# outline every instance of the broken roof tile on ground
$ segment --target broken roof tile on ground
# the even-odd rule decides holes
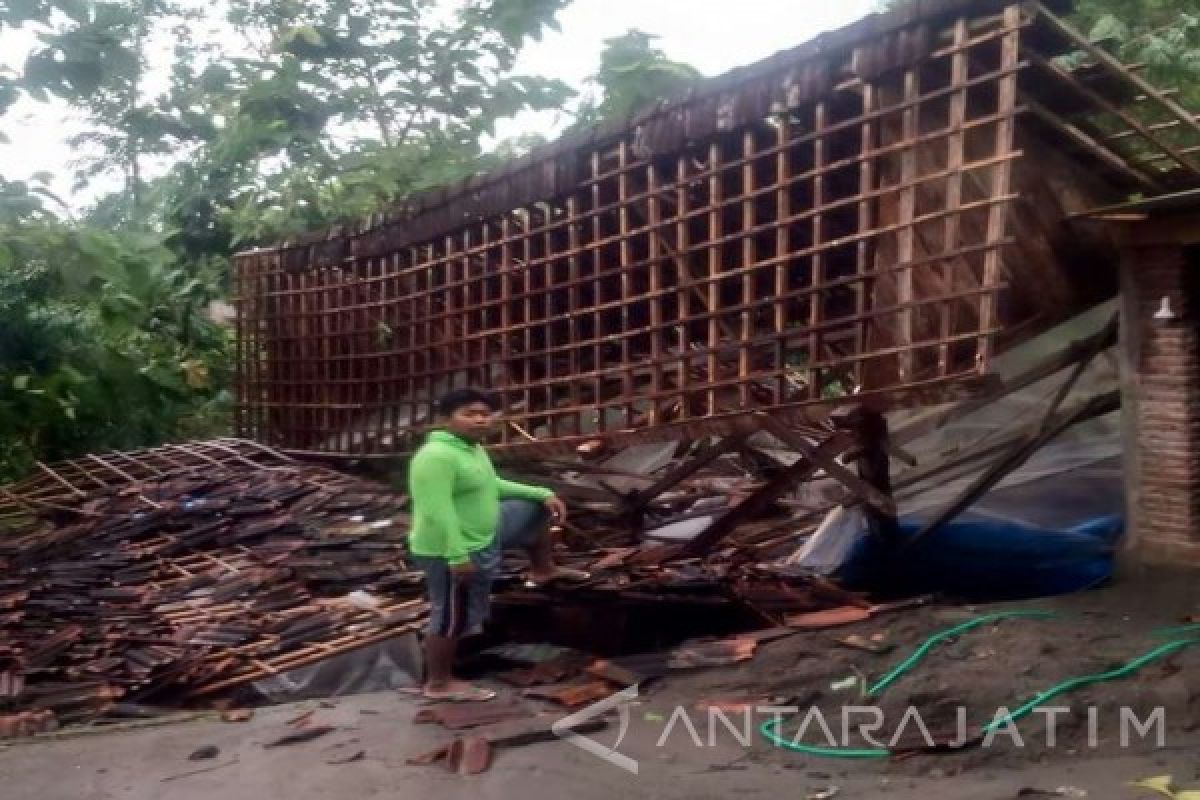
[[[405,565],[401,546],[405,530],[398,497],[384,488],[283,458],[248,443],[216,442],[111,457],[82,470],[76,465],[42,469],[42,475],[4,490],[9,502],[0,508],[0,588],[20,601],[0,621],[0,664],[8,690],[0,708],[49,713],[62,723],[86,721],[115,708],[119,701],[174,704],[227,690],[419,627],[425,614],[419,580]],[[378,595],[378,606],[365,611],[345,597],[350,591],[363,589]]]
[[[55,724],[87,721],[126,708],[164,707],[215,698],[240,686],[419,628],[425,617],[421,578],[406,563],[404,498],[382,486],[296,461],[250,442],[217,440],[41,467],[40,475],[3,490],[8,502],[0,506],[0,589],[6,608],[0,620],[5,645],[0,650],[0,709],[53,714]],[[737,604],[740,591],[777,610],[796,611],[827,607],[829,599],[806,588],[807,580],[782,577],[748,559],[736,567],[742,537],[763,530],[761,520],[736,521],[711,557],[681,561],[657,557],[642,565],[624,559],[657,546],[641,541],[643,528],[701,502],[711,508],[718,494],[700,484],[661,497],[643,492],[640,526],[621,501],[579,508],[562,559],[595,570],[596,578],[579,587],[529,590],[518,580],[524,565],[509,561],[498,587],[501,603],[548,604],[568,591],[574,604],[599,608],[613,601],[703,606]],[[560,653],[550,661],[510,674],[518,686],[577,679],[553,688],[568,707],[600,698],[648,673],[583,654]],[[753,651],[753,640],[693,645],[668,656],[673,667],[740,661]],[[706,466],[707,473],[755,482],[753,455],[740,452]],[[686,457],[661,464],[667,473],[679,470]],[[34,727],[27,720],[13,730]]]

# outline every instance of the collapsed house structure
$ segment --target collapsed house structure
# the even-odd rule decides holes
[[[1192,148],[1200,133],[1191,117],[1123,66],[1087,57],[1086,44],[1043,4],[938,0],[875,16],[699,86],[686,97],[544,147],[491,174],[414,198],[356,230],[337,230],[238,256],[239,433],[290,450],[361,456],[404,451],[430,420],[435,397],[453,385],[489,386],[501,393],[509,422],[498,445],[528,453],[561,450],[590,439],[675,438],[728,429],[728,419],[762,409],[774,415],[854,397],[892,407],[930,402],[986,369],[995,350],[1050,326],[1116,286],[1100,242],[1066,228],[1069,215],[1126,198],[1192,184],[1200,177]],[[1081,65],[1069,69],[1059,57],[1084,51]]]
[[[1167,557],[1200,552],[1200,415],[1194,269],[1198,236],[1180,222],[1200,184],[1200,124],[1171,98],[1062,23],[1060,2],[922,0],[699,85],[687,96],[542,148],[496,172],[418,197],[354,230],[337,230],[237,256],[238,435],[245,437],[39,466],[37,475],[0,493],[0,735],[220,695],[416,629],[427,611],[402,546],[407,523],[401,496],[294,458],[389,459],[408,451],[431,422],[436,397],[455,385],[489,386],[502,397],[507,424],[494,445],[511,467],[562,492],[574,506],[564,537],[570,562],[594,575],[570,602],[632,607],[736,606],[767,626],[812,624],[808,613],[849,604],[858,616],[875,607],[801,567],[799,544],[841,503],[862,505],[874,522],[895,521],[896,503],[940,491],[916,538],[961,513],[1047,442],[1078,423],[1125,414],[1137,458],[1157,468],[1127,471],[1135,517]],[[1001,398],[1005,430],[952,448],[918,447],[924,460],[892,480],[886,465],[922,436],[967,418]],[[683,650],[666,660],[682,664],[750,656],[754,637]],[[498,604],[563,609],[565,600],[520,589],[510,568]],[[563,696],[593,699],[621,684],[608,676],[599,687],[563,686]],[[1116,342],[1120,307],[1122,369],[1099,364]],[[827,480],[807,496],[788,493],[822,473]],[[1110,559],[1109,542],[1098,540],[1084,559]],[[887,436],[880,413],[908,409]],[[1083,323],[1054,326],[1107,298]],[[1119,205],[1135,192],[1160,197],[1139,206]],[[1171,325],[1151,320],[1165,295]],[[1108,445],[1090,460],[1120,456]]]

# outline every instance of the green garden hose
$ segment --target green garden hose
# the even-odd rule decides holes
[[[1122,666],[1106,672],[1076,677],[1050,687],[1014,711],[987,724],[981,731],[985,734],[1022,718],[1050,699],[1085,686],[1127,677],[1153,661],[1190,646],[1200,643],[1200,637],[1169,642],[1137,657]],[[1033,611],[1013,611],[982,616],[937,633],[927,639],[906,659],[868,689],[868,696],[876,696],[914,667],[939,643],[991,621],[1015,617],[1051,617],[1052,613]],[[891,750],[884,748],[845,748],[808,745],[788,740],[779,734],[778,729],[783,720],[777,718],[763,723],[759,729],[760,735],[775,747],[814,756],[852,759],[885,758],[891,756]]]
[[[988,733],[1003,725],[1009,724],[1025,716],[1047,701],[1061,694],[1089,685],[1123,678],[1139,670],[1145,665],[1184,648],[1200,643],[1200,638],[1178,640],[1166,643],[1133,659],[1122,666],[1106,672],[1076,677],[1063,682],[1041,692],[1028,702],[1006,716],[995,719],[982,729],[984,733]]]
[[[868,689],[867,696],[876,696],[910,670],[919,662],[927,656],[930,651],[940,643],[987,623],[1009,618],[1046,618],[1054,616],[1051,612],[1039,611],[1010,611],[990,614],[978,617],[935,634],[927,639],[910,656],[884,676]]]

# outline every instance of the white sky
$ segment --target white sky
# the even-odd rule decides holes
[[[670,58],[689,63],[706,75],[716,75],[801,43],[822,32],[845,25],[871,12],[877,0],[577,0],[559,15],[561,33],[550,33],[542,42],[532,43],[520,57],[518,71],[558,78],[578,88],[597,67],[604,40],[635,28],[661,37],[657,43]],[[0,119],[0,129],[12,140],[10,145],[0,145],[0,173],[11,179],[23,179],[42,170],[57,175],[53,188],[75,208],[86,203],[89,198],[70,196],[70,150],[64,141],[78,128],[60,104],[45,105],[25,100]],[[498,134],[509,137],[530,130],[552,136],[561,122],[554,113],[527,114],[503,125]],[[0,64],[19,65],[34,39],[26,31],[0,36]]]

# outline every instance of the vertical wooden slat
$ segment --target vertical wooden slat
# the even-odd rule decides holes
[[[617,152],[618,174],[617,183],[618,191],[619,263],[621,333],[628,334],[632,327],[631,313],[632,289],[632,266],[629,215],[629,183],[628,145],[623,139],[618,145]],[[633,425],[634,411],[632,400],[635,392],[634,367],[631,349],[632,336],[624,335],[620,338],[623,424],[627,428]]]
[[[513,312],[512,287],[514,266],[512,256],[512,226],[509,218],[506,214],[501,220],[501,237],[499,274],[501,278],[500,339],[501,359],[504,375],[500,392],[502,409],[507,415],[513,402],[511,386],[514,373],[513,366],[512,339]],[[507,425],[501,434],[503,439],[507,440],[508,432]]]
[[[868,83],[863,86],[863,121],[861,126],[859,162],[859,195],[857,227],[860,234],[873,229],[875,202],[870,198],[876,183],[875,160],[873,153],[876,147],[877,129],[873,115],[876,109],[877,90],[874,84]],[[865,353],[869,337],[869,321],[866,315],[869,305],[870,292],[874,282],[866,276],[873,271],[874,240],[870,238],[859,239],[856,250],[856,269],[859,279],[855,286],[855,310],[859,321],[855,327],[855,353]],[[865,377],[865,361],[856,361],[854,365],[855,382],[859,387],[863,386]]]
[[[316,400],[317,393],[312,378],[313,349],[312,344],[313,332],[311,307],[312,281],[312,270],[306,270],[296,274],[295,285],[300,294],[296,304],[300,314],[300,323],[296,327],[296,332],[300,337],[300,346],[298,350],[302,361],[295,368],[295,380],[304,381],[304,387],[294,395],[305,405],[296,416],[298,422],[295,441],[312,447],[313,433],[312,429],[316,426],[316,415],[314,415],[312,405]]]
[[[424,405],[425,416],[431,421],[436,418],[436,377],[442,366],[439,362],[437,349],[434,345],[435,339],[434,322],[433,317],[436,312],[434,301],[436,288],[432,269],[435,258],[435,246],[431,243],[421,248],[421,273],[424,279],[423,307],[422,311],[425,320],[424,327],[426,343],[426,358],[427,362],[422,381],[422,387],[425,398]]]
[[[904,101],[907,105],[902,113],[902,138],[906,146],[901,154],[901,190],[899,194],[896,279],[897,283],[897,302],[903,309],[898,314],[898,346],[903,348],[898,355],[898,374],[900,383],[909,382],[913,377],[913,313],[910,305],[914,298],[913,271],[911,266],[915,249],[915,228],[916,188],[915,183],[918,167],[918,158],[916,140],[919,134],[919,106],[917,102],[920,96],[919,77],[916,68],[909,68],[904,75]]]
[[[243,255],[234,258],[235,314],[234,369],[234,394],[235,402],[233,414],[235,435],[244,438],[250,438],[255,434],[247,427],[246,408],[248,403],[246,358],[248,302],[246,274],[251,256]]]
[[[408,401],[406,405],[408,416],[408,427],[413,428],[417,427],[420,416],[420,379],[417,373],[424,368],[426,360],[421,351],[425,347],[423,332],[419,323],[420,317],[419,300],[420,282],[414,270],[417,263],[416,248],[407,248],[404,263],[405,274],[402,287],[406,288],[406,304],[409,326],[410,342],[406,360],[408,379]]]
[[[776,383],[775,404],[782,404],[787,400],[789,387],[788,342],[786,335],[788,323],[788,272],[790,262],[784,257],[791,252],[790,219],[792,211],[791,194],[789,184],[791,169],[788,144],[791,138],[791,114],[784,110],[776,118],[776,145],[777,149],[774,180],[776,184],[775,203],[777,225],[775,232],[775,255],[778,260],[774,268],[774,282],[773,325],[776,336],[776,362],[779,373]]]
[[[680,255],[675,259],[679,290],[677,294],[677,344],[679,356],[676,380],[679,390],[681,419],[690,418],[690,399],[689,392],[691,361],[690,355],[691,341],[689,333],[693,289],[690,271],[690,243],[689,228],[690,196],[688,176],[689,157],[685,153],[676,160],[676,203],[675,248]]]
[[[277,354],[272,352],[279,325],[277,289],[280,278],[280,270],[273,265],[265,277],[266,308],[270,314],[264,321],[266,325],[260,326],[259,366],[258,380],[260,389],[260,416],[262,428],[270,440],[278,441],[279,432],[275,427],[275,419],[271,405],[271,400],[275,395],[274,376],[277,365],[274,358]]]
[[[349,415],[347,410],[352,401],[354,390],[350,379],[353,367],[351,360],[347,356],[352,353],[354,329],[357,321],[356,315],[345,308],[352,302],[352,284],[346,274],[344,265],[340,265],[334,272],[336,282],[335,299],[330,313],[335,317],[336,335],[334,342],[334,358],[337,393],[332,425],[338,437],[340,453],[350,452],[350,426],[346,424]]]
[[[256,313],[249,323],[250,348],[249,359],[250,370],[251,426],[257,438],[269,442],[269,432],[264,428],[262,418],[263,388],[261,384],[261,363],[263,344],[263,328],[267,311],[266,287],[263,275],[265,271],[265,262],[273,261],[276,256],[273,254],[257,257],[248,291],[254,299]]]
[[[321,361],[320,384],[322,388],[321,405],[321,414],[317,439],[324,447],[324,442],[329,441],[333,431],[333,405],[336,401],[337,389],[334,356],[334,343],[336,319],[332,310],[337,302],[330,269],[322,268],[319,273],[319,282],[321,286],[320,302],[321,338]],[[336,443],[332,449],[337,449]]]
[[[369,362],[363,357],[366,350],[362,347],[363,331],[367,326],[364,320],[365,307],[362,301],[362,275],[370,275],[370,258],[348,264],[344,267],[344,297],[343,316],[348,324],[348,329],[343,339],[343,362],[345,373],[346,405],[342,412],[341,428],[347,431],[347,453],[356,453],[359,441],[369,436],[369,420],[360,420],[365,403],[366,389],[364,384],[368,377]]]
[[[998,79],[997,112],[1003,115],[996,125],[994,153],[1000,155],[1010,153],[1014,147],[1016,99],[1017,101],[1020,27],[1021,23],[1021,6],[1013,4],[1005,8],[1003,15],[1006,32],[1001,41],[1001,69],[1008,72]],[[978,328],[981,333],[977,346],[976,365],[980,372],[986,371],[991,355],[991,336],[986,332],[995,326],[996,306],[996,291],[1000,278],[1002,252],[1000,242],[1005,236],[1009,206],[1009,202],[996,202],[988,209],[987,240],[990,247],[984,255],[983,288],[990,290],[981,296]],[[994,199],[1009,195],[1011,182],[1011,160],[1005,159],[996,163],[991,170],[991,194]]]
[[[388,308],[392,311],[387,321],[393,333],[389,343],[387,369],[390,377],[388,385],[388,434],[392,443],[391,448],[392,452],[400,452],[402,425],[401,419],[402,403],[411,395],[405,384],[404,357],[403,353],[406,346],[406,336],[409,332],[411,320],[405,320],[403,312],[403,297],[398,273],[400,269],[401,259],[399,252],[394,252],[387,257],[387,286]]]
[[[572,408],[579,409],[582,405],[582,395],[580,381],[574,378],[582,372],[581,359],[581,351],[578,344],[582,337],[580,321],[582,305],[580,281],[582,277],[580,264],[581,234],[581,224],[578,219],[579,207],[578,198],[573,194],[567,198],[568,237],[569,243],[569,277],[570,283],[568,307],[569,341],[571,345],[569,352],[569,368],[572,378],[569,382],[570,404]],[[583,429],[579,410],[572,415],[573,422],[572,433],[581,434]]]
[[[602,250],[598,243],[604,238],[600,215],[597,210],[602,206],[599,179],[601,171],[599,151],[591,154],[590,164],[591,180],[591,215],[592,227],[590,247],[593,254],[592,264],[593,278],[593,309],[601,305],[603,278]],[[607,417],[603,394],[604,381],[602,371],[604,367],[603,351],[600,342],[600,333],[603,329],[601,312],[593,310],[593,338],[597,340],[593,347],[593,369],[596,375],[593,381],[594,391],[594,400],[597,415],[596,430],[601,433],[607,430]]]
[[[814,366],[822,360],[823,338],[821,334],[821,326],[824,320],[824,296],[817,288],[825,279],[825,252],[823,247],[827,222],[825,210],[826,199],[824,167],[827,159],[827,143],[825,135],[827,120],[827,110],[824,102],[817,102],[814,109],[813,169],[817,172],[811,180],[813,214],[810,221],[812,246],[817,249],[811,257],[811,269],[810,282],[812,291],[809,295],[809,328],[808,363],[809,397],[813,400],[821,399],[822,373]]]
[[[723,235],[721,169],[722,160],[719,143],[715,142],[709,145],[709,169],[711,173],[709,180],[708,215],[708,239],[707,280],[708,332],[706,345],[708,350],[706,382],[711,386],[720,380],[719,355],[722,345],[719,316],[720,300],[720,286],[718,277],[722,270],[721,246],[719,242]],[[713,387],[707,391],[707,413],[714,414],[718,412],[717,393]]]
[[[533,238],[530,230],[532,226],[531,216],[528,209],[520,209],[522,255],[521,271],[523,278],[523,316],[522,320],[523,344],[520,375],[522,376],[523,396],[522,412],[519,416],[523,422],[527,421],[533,409],[533,395],[530,385],[533,379],[533,360],[530,354],[534,349],[533,328],[533,298],[535,279],[535,271],[532,265],[533,257]]]
[[[375,335],[371,321],[371,292],[378,259],[368,258],[356,265],[352,299],[356,324],[353,337],[350,342],[354,356],[352,363],[354,370],[352,374],[355,408],[347,412],[347,421],[354,421],[355,452],[364,453],[374,438],[378,437],[380,427],[371,398],[376,393],[379,382],[378,363],[372,355],[376,345],[374,341]]]
[[[461,284],[458,289],[459,301],[459,310],[455,326],[450,330],[458,343],[459,358],[465,372],[466,386],[475,383],[478,372],[474,364],[484,359],[477,359],[475,351],[478,340],[472,337],[478,329],[474,323],[475,312],[468,310],[476,305],[472,302],[470,289],[473,282],[470,266],[471,228],[467,226],[461,234],[461,241],[459,277]],[[477,384],[483,388],[487,383],[486,378]]]
[[[489,333],[483,345],[487,355],[485,370],[486,384],[489,391],[495,392],[497,388],[496,372],[492,362],[493,354],[499,355],[500,349],[499,342],[495,340],[492,318],[496,300],[491,290],[493,283],[490,279],[491,228],[488,221],[480,222],[479,269],[479,299],[482,309],[479,314],[477,333]]]
[[[560,415],[556,414],[555,399],[559,383],[556,374],[557,347],[562,344],[559,333],[561,317],[556,306],[556,288],[559,284],[558,275],[559,261],[552,228],[554,221],[554,208],[546,204],[545,209],[543,243],[544,273],[546,277],[546,285],[544,311],[545,322],[543,328],[545,337],[544,348],[546,352],[543,360],[546,384],[544,390],[546,401],[546,418],[551,438],[558,438],[560,430]]]
[[[741,174],[741,190],[744,197],[741,216],[742,232],[741,250],[742,262],[739,266],[745,268],[757,263],[756,242],[751,232],[755,222],[755,200],[752,195],[756,187],[754,174],[756,147],[754,131],[750,130],[743,133],[742,148],[743,163]],[[753,321],[755,313],[751,307],[755,301],[754,286],[757,271],[747,271],[742,274],[741,303],[744,307],[741,313],[741,344],[739,348],[738,367],[739,378],[738,389],[739,405],[742,410],[751,407],[751,394],[752,352],[750,343],[754,337]]]
[[[443,238],[444,255],[442,259],[444,282],[441,294],[443,301],[438,325],[442,356],[442,369],[445,379],[440,387],[444,390],[458,388],[459,384],[457,349],[462,343],[458,328],[461,313],[457,286],[461,283],[460,262],[455,256],[455,243],[453,237],[447,236]]]
[[[663,401],[663,360],[664,316],[663,277],[662,222],[660,188],[655,166],[651,161],[646,167],[648,200],[647,205],[647,215],[650,233],[648,237],[649,287],[652,297],[650,303],[651,357],[651,388],[653,396],[650,406],[648,424],[653,425],[659,423],[659,410]]]
[[[946,180],[945,209],[949,212],[945,218],[943,237],[943,252],[949,253],[957,250],[961,229],[961,215],[958,210],[962,201],[963,176],[962,169],[965,158],[965,134],[962,129],[967,116],[967,92],[966,83],[969,77],[969,66],[967,44],[969,37],[968,19],[960,18],[954,25],[954,43],[955,51],[951,57],[951,85],[954,90],[950,97],[948,126],[951,132],[946,139],[948,176]],[[950,357],[948,341],[953,331],[952,316],[954,312],[954,302],[941,303],[938,309],[939,321],[938,374],[946,377],[950,368]],[[957,281],[954,272],[954,261],[948,257],[941,263],[942,292],[952,294]]]

